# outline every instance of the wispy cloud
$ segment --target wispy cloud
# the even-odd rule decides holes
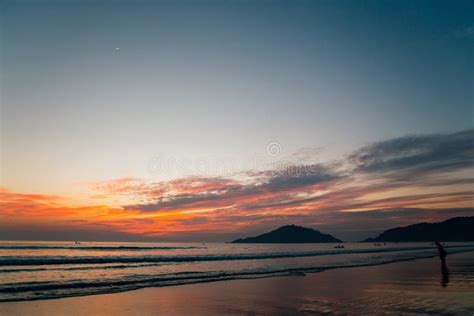
[[[349,156],[349,161],[355,166],[355,172],[369,172],[392,173],[415,177],[425,175],[432,172],[449,172],[474,166],[474,129],[451,134],[408,136],[380,142],[361,148]]]
[[[250,203],[254,200],[271,199],[277,200],[281,195],[289,195],[300,192],[311,192],[317,190],[317,187],[326,187],[332,185],[342,177],[335,172],[322,165],[299,165],[286,168],[282,170],[255,173],[256,178],[254,182],[249,184],[226,178],[190,178],[182,179],[170,183],[171,191],[153,198],[146,203],[124,206],[125,209],[148,211],[167,211],[177,209],[224,207],[246,203]]]

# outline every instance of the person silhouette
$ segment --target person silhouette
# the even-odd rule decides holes
[[[441,283],[442,287],[446,287],[449,282],[449,272],[447,268],[446,261],[447,252],[444,248],[439,242],[435,242],[436,247],[437,245],[438,250],[438,254],[440,259],[441,265],[442,278]]]

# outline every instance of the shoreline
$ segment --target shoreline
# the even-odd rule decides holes
[[[111,314],[126,314],[130,313],[153,314],[158,310],[168,314],[195,314],[248,313],[259,312],[249,309],[249,304],[257,299],[265,302],[260,312],[270,309],[277,313],[281,311],[288,311],[295,314],[306,313],[300,306],[301,299],[309,295],[317,298],[307,307],[321,313],[326,307],[321,307],[321,297],[332,302],[331,313],[338,313],[343,306],[337,305],[337,301],[352,300],[375,287],[382,290],[388,288],[402,296],[405,292],[420,296],[430,293],[441,303],[444,299],[438,295],[440,291],[447,293],[453,302],[459,301],[457,305],[460,309],[474,310],[474,276],[469,273],[469,282],[466,289],[466,281],[453,278],[445,289],[439,283],[439,258],[428,258],[402,261],[366,266],[351,267],[335,269],[327,269],[318,273],[309,273],[305,275],[291,275],[244,279],[221,280],[179,285],[175,286],[150,287],[116,293],[110,293],[43,300],[7,302],[0,303],[0,314],[28,314],[47,315],[55,312],[79,315],[94,313]],[[458,265],[474,263],[474,253],[471,251],[448,256],[448,264],[454,277]],[[275,289],[288,294],[284,297],[295,297],[283,301],[274,293]],[[370,300],[370,296],[363,299],[361,306],[371,306],[364,300]],[[189,300],[196,301],[198,305],[181,304]],[[234,302],[235,290],[240,294],[238,302]],[[420,308],[429,309],[431,303]],[[407,282],[399,284],[401,279]],[[333,291],[338,295],[330,295]],[[298,291],[300,295],[294,296]],[[422,278],[416,283],[417,278]]]

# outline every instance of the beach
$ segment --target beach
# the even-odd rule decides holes
[[[473,66],[474,0],[433,1],[395,0],[346,1],[319,0],[0,0],[0,316],[244,315],[474,315],[474,70]]]
[[[443,280],[440,267],[440,261],[437,257],[370,266],[335,269],[303,275],[287,276],[279,276],[247,280],[243,279],[194,284],[148,288],[118,293],[45,300],[0,303],[0,315],[57,315],[61,314],[74,315],[149,315],[153,314],[172,315],[272,314],[289,315],[302,314],[331,315],[401,315],[430,314],[443,315],[472,315],[474,311],[474,252],[466,252],[447,256],[449,274],[448,280]]]

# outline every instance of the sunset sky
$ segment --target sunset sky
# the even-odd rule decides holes
[[[0,81],[1,85],[0,132],[0,239],[46,240],[223,241],[264,232],[287,223],[312,227],[345,240],[360,240],[392,227],[474,214],[474,1],[229,1],[150,1],[0,0]]]

